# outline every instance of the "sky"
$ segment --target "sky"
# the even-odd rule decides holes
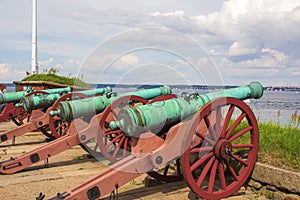
[[[167,0],[162,1],[154,0],[150,1],[142,0],[87,0],[38,0],[38,62],[41,73],[47,69],[55,68],[59,70],[58,74],[73,77],[78,77],[89,83],[137,83],[160,84],[207,84],[242,85],[254,81],[259,81],[265,86],[300,86],[300,0],[212,0],[208,1],[198,0],[175,1]],[[31,71],[31,26],[32,0],[0,0],[0,82],[11,82],[24,78],[27,71]]]

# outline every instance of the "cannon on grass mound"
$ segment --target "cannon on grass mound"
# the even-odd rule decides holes
[[[162,87],[145,90],[141,90],[122,94],[112,93],[107,93],[102,96],[88,98],[69,101],[64,101],[56,102],[53,107],[49,107],[44,117],[35,120],[35,125],[29,125],[26,130],[31,127],[46,125],[46,115],[50,124],[49,125],[53,135],[56,139],[45,145],[24,154],[16,158],[12,158],[9,160],[0,163],[0,173],[7,174],[11,174],[19,171],[36,163],[47,159],[52,156],[71,148],[81,143],[82,139],[84,140],[84,149],[89,152],[99,152],[97,143],[95,146],[95,137],[98,132],[99,126],[99,119],[101,118],[103,110],[114,101],[123,96],[135,97],[127,100],[124,104],[132,106],[139,104],[144,104],[148,102],[148,99],[152,99],[159,96],[171,94],[170,88],[166,86]],[[55,127],[52,131],[51,127]],[[91,120],[85,120],[91,118]]]
[[[242,100],[253,98],[260,98],[263,94],[263,89],[260,83],[254,82],[249,85],[227,90],[202,95],[192,94],[144,105],[132,106],[119,109],[120,101],[109,106],[103,113],[101,118],[97,136],[97,145],[101,152],[113,163],[104,170],[82,183],[50,199],[96,199],[101,198],[110,193],[144,173],[153,173],[158,177],[166,180],[170,177],[181,177],[180,171],[183,172],[183,176],[190,188],[198,195],[206,199],[220,199],[232,195],[245,183],[253,171],[258,152],[259,136],[257,122],[252,110]],[[82,143],[87,139],[90,133],[89,131],[79,132]],[[177,168],[172,175],[170,168],[173,162]],[[117,115],[115,109],[119,110]]]

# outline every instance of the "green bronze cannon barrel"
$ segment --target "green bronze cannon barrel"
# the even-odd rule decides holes
[[[39,96],[51,94],[55,94],[62,95],[68,93],[72,91],[72,88],[71,87],[68,87],[64,88],[57,88],[45,90],[37,90],[32,92],[32,94],[29,93],[28,95],[23,97],[21,100],[23,99],[23,102],[22,102],[15,104],[16,107],[20,107],[24,106],[24,98],[30,98],[34,96]]]
[[[38,96],[45,95],[42,93],[51,94],[60,94],[60,95],[71,92],[72,90],[72,88],[71,87],[67,87],[65,88],[58,88],[43,90],[37,90],[32,92],[32,95],[29,93],[25,95],[20,99],[18,101],[22,100],[23,99],[28,97],[28,96],[32,97],[34,93],[34,96]],[[24,105],[24,99],[23,102],[17,103],[14,105],[17,107],[23,107]]]
[[[131,96],[129,95],[139,96],[146,99],[151,99],[158,96],[164,95],[171,94],[171,89],[167,86],[163,86],[165,87],[154,88],[152,89],[142,90],[131,92],[120,94],[113,93],[109,93],[106,95],[102,96],[83,99],[71,101],[69,102],[61,102],[58,107],[58,111],[52,111],[51,110],[50,115],[57,115],[64,121],[70,121],[73,119],[80,117],[84,115],[89,115],[94,113],[96,114],[101,112],[110,104],[115,100],[123,96]]]
[[[69,92],[64,91],[63,93],[59,92],[60,93],[46,94],[42,94],[34,96],[28,96],[23,98],[23,106],[26,111],[33,110],[41,108],[47,108],[49,107],[64,94]],[[103,94],[112,91],[110,87],[105,87],[107,88],[96,88],[98,89],[80,91],[79,93],[84,94],[88,96],[93,96],[99,94]]]
[[[151,130],[155,132],[165,126],[174,124],[183,120],[197,112],[197,110],[205,104],[214,99],[221,97],[233,97],[238,99],[243,100],[250,98],[260,98],[263,94],[263,88],[261,84],[257,82],[253,82],[248,85],[235,88],[201,95],[197,94],[191,95],[188,97],[180,97],[168,100],[140,106],[134,107],[125,108],[120,111],[118,117],[119,121],[110,123],[110,128],[115,129],[119,128],[125,132],[129,136],[133,136],[138,137],[140,133],[147,132],[145,131]]]
[[[2,94],[0,94],[0,104],[13,102],[17,102],[19,101],[25,96],[31,92],[33,91],[31,90],[25,90],[27,91],[13,92]]]
[[[40,91],[47,92],[49,94],[62,93],[60,94],[67,93],[68,93],[72,91],[72,88],[71,87],[68,87],[64,88],[56,88],[52,89],[42,90]]]

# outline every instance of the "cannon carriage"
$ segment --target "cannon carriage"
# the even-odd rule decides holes
[[[0,122],[8,120],[12,120],[15,124],[19,126],[22,125],[24,120],[28,122],[31,115],[25,111],[23,106],[21,106],[23,98],[30,97],[42,94],[62,94],[66,93],[71,92],[71,88],[69,87],[65,87],[67,88],[60,88],[44,90],[39,90],[33,91],[32,89],[28,89],[24,91],[14,92],[2,94],[0,94],[0,104],[6,104],[0,115]]]
[[[15,103],[17,117],[22,124],[18,127],[0,134],[0,143],[4,142],[11,139],[13,140],[13,145],[15,142],[15,138],[29,132],[39,130],[46,136],[51,139],[55,138],[51,132],[49,132],[49,124],[53,125],[52,126],[52,130],[58,129],[62,132],[64,130],[57,128],[59,125],[59,120],[51,118],[49,114],[56,107],[54,106],[58,104],[62,101],[71,101],[72,99],[85,98],[96,95],[100,95],[107,92],[111,92],[111,88],[101,88],[93,90],[87,90],[79,92],[71,92],[71,88],[60,88],[56,89],[52,89],[46,90],[36,91],[29,93],[20,99],[19,103]],[[26,123],[22,120],[26,117],[28,121]]]
[[[34,127],[48,124],[55,140],[39,148],[18,157],[0,163],[0,173],[9,174],[17,172],[33,164],[46,159],[79,144],[92,155],[97,158],[104,156],[111,164],[107,168],[79,185],[63,193],[59,194],[51,199],[96,199],[101,198],[140,175],[146,173],[153,177],[167,182],[185,179],[189,187],[198,195],[206,199],[220,199],[231,195],[243,185],[251,174],[257,158],[259,138],[256,119],[250,108],[242,101],[251,98],[260,98],[263,94],[263,89],[260,83],[254,82],[249,85],[222,91],[205,94],[192,94],[172,95],[168,87],[122,94],[109,93],[99,97],[81,99],[68,97],[61,101],[57,100],[46,112],[48,118],[36,118]],[[43,109],[43,105],[35,109]],[[36,199],[44,199],[42,195]],[[33,102],[41,102],[40,99]]]
[[[52,156],[71,148],[82,143],[77,132],[84,132],[88,131],[93,133],[97,133],[98,123],[98,119],[101,118],[101,114],[104,109],[114,101],[122,96],[134,95],[135,97],[143,100],[144,102],[137,102],[140,103],[145,103],[149,101],[146,99],[152,99],[158,96],[171,94],[170,88],[166,86],[162,87],[145,90],[140,90],[123,94],[111,93],[105,93],[105,95],[82,99],[76,99],[72,101],[63,101],[57,100],[52,107],[49,107],[46,113],[41,117],[36,119],[30,124],[22,126],[22,129],[14,129],[4,133],[9,136],[23,133],[29,129],[31,130],[38,127],[50,126],[51,134],[55,139],[47,144],[24,154],[18,157],[0,163],[0,173],[5,174],[9,174],[17,172],[40,161],[45,160]],[[85,143],[94,145],[93,134]],[[83,146],[86,151],[90,152],[92,148],[89,146]],[[136,103],[136,101],[130,101],[132,105]],[[92,117],[89,123],[86,120],[86,118],[90,119]],[[93,147],[94,152],[98,150]],[[82,109],[78,109],[79,106]]]
[[[104,170],[82,183],[50,199],[99,199],[144,173],[148,173],[154,177],[166,181],[172,181],[179,180],[183,177],[191,189],[198,195],[206,199],[220,199],[231,195],[235,192],[247,181],[253,170],[257,157],[259,140],[258,127],[255,116],[247,104],[242,101],[251,98],[260,98],[263,94],[263,89],[260,83],[254,82],[250,85],[202,95],[194,94],[176,97],[168,97],[148,103],[131,105],[127,102],[136,101],[135,97],[123,97],[114,102],[103,111],[102,115],[98,118],[100,127],[93,129],[86,128],[78,133],[82,145],[93,136],[100,151],[112,164]],[[97,156],[98,151],[91,151],[92,155]],[[97,121],[92,119],[89,126]],[[171,170],[171,165],[176,169]]]

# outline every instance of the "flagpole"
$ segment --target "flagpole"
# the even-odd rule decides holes
[[[32,52],[31,69],[31,73],[34,74],[38,74],[38,70],[37,55],[37,0],[33,0],[32,2],[33,6],[32,7],[33,11],[32,16]]]

